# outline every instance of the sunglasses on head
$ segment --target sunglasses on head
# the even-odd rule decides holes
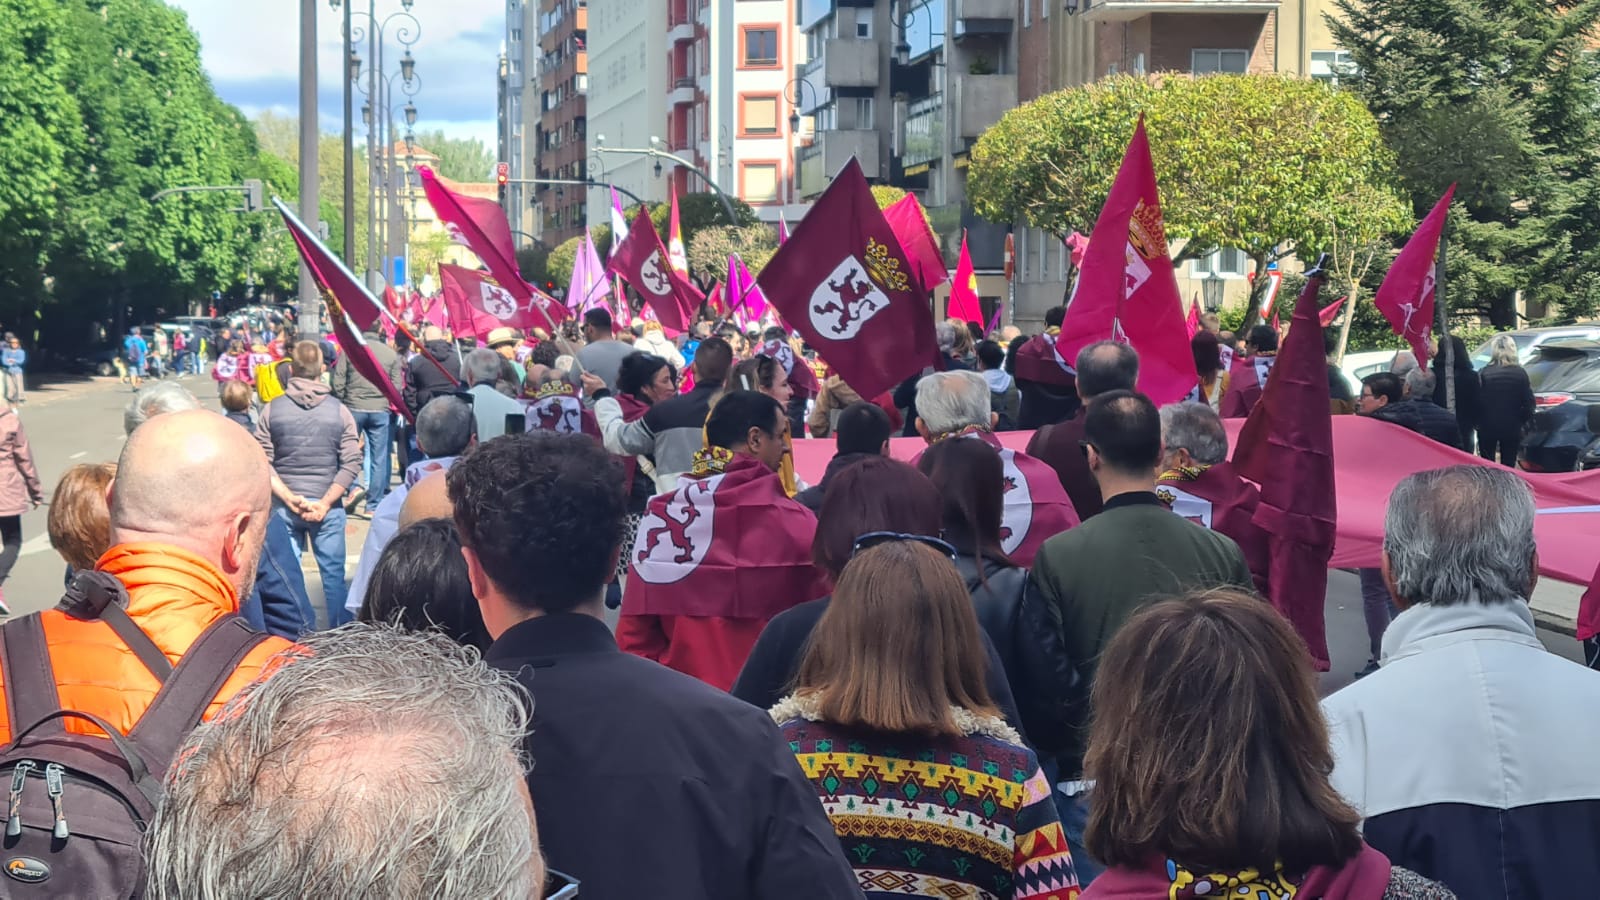
[[[952,559],[957,557],[956,547],[941,539],[933,536],[885,531],[865,533],[857,538],[852,547],[852,557],[859,552],[887,543],[896,542],[912,542],[927,546]]]

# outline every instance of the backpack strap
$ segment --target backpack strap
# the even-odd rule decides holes
[[[14,741],[21,730],[61,710],[55,676],[50,662],[41,616],[35,613],[8,622],[0,627],[0,660],[3,660],[6,702]],[[64,725],[58,718],[45,727],[53,732],[64,733]]]
[[[140,749],[154,772],[165,772],[184,738],[200,721],[211,702],[248,653],[266,639],[266,634],[255,631],[241,616],[229,615],[212,624],[186,652],[151,704],[128,735]]]
[[[122,606],[113,604],[106,607],[99,616],[100,620],[110,626],[120,639],[151,672],[160,681],[165,683],[175,671],[171,662],[144,630],[131,618]]]
[[[160,682],[164,682],[174,669],[164,653],[126,611],[129,600],[126,588],[119,579],[108,573],[92,570],[77,571],[56,608],[74,619],[87,621],[99,620],[111,627],[118,637]]]

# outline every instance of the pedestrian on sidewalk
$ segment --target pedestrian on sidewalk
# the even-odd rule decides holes
[[[25,403],[24,369],[28,353],[21,347],[18,337],[12,333],[6,333],[5,338],[5,347],[0,352],[0,365],[5,371],[5,398],[13,404]]]
[[[128,376],[133,391],[137,392],[141,387],[148,360],[149,346],[143,337],[139,326],[134,326],[123,342],[123,358],[127,364]]]
[[[0,588],[19,558],[22,541],[21,516],[31,509],[37,509],[44,501],[41,484],[33,461],[31,448],[16,410],[7,402],[0,401]],[[10,610],[0,592],[0,615],[10,615]]]

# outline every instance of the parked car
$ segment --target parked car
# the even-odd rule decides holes
[[[1523,469],[1536,472],[1553,472],[1600,468],[1600,340],[1565,340],[1537,345],[1526,367],[1535,390],[1536,411],[1525,438],[1519,463]]]
[[[1525,366],[1533,359],[1536,349],[1543,344],[1559,341],[1584,340],[1600,340],[1600,324],[1537,328],[1503,332],[1511,336],[1517,346],[1520,360]],[[1471,359],[1474,370],[1481,370],[1489,363],[1492,338],[1479,346],[1472,355]]]
[[[81,353],[74,357],[70,365],[72,372],[93,374],[103,377],[109,377],[117,374],[115,362],[121,355],[121,341],[113,344],[109,343]]]
[[[1353,397],[1360,397],[1363,378],[1378,372],[1389,371],[1396,354],[1394,350],[1348,353],[1344,356],[1340,370]]]

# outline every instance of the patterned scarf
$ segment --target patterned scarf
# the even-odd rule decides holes
[[[938,443],[947,439],[988,434],[992,433],[991,429],[978,425],[969,425],[959,430],[931,436],[929,440],[929,444]]]
[[[704,447],[695,453],[691,469],[690,475],[697,478],[724,473],[735,457],[732,451],[719,447]]]

